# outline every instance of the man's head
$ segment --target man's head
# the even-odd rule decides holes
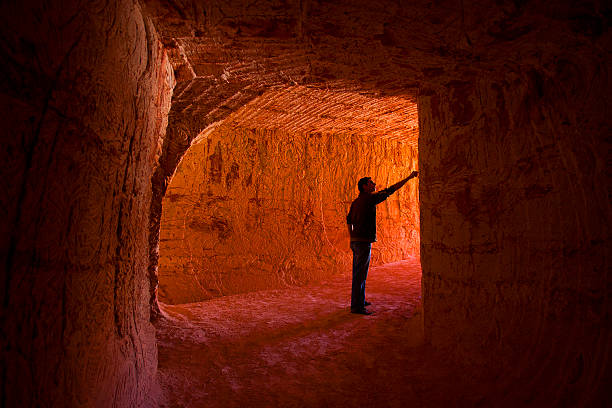
[[[376,184],[374,183],[370,177],[364,177],[358,181],[358,190],[361,192],[366,192],[370,193],[374,192],[376,188]]]

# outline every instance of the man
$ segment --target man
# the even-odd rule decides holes
[[[371,304],[365,300],[365,286],[371,255],[371,244],[376,241],[376,205],[386,200],[389,196],[402,187],[412,178],[417,177],[418,172],[413,171],[408,177],[386,189],[376,192],[376,184],[368,177],[361,178],[358,182],[359,195],[352,204],[347,217],[347,221],[350,238],[350,244],[353,254],[352,287],[351,298],[351,313],[367,315],[372,314],[365,307]]]

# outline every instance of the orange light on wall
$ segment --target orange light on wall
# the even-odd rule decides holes
[[[356,181],[366,175],[372,177],[380,187],[391,185],[418,169],[416,144],[418,136],[415,102],[396,97],[378,98],[352,93],[293,87],[269,92],[244,107],[222,123],[203,132],[183,158],[171,182],[164,200],[160,236],[159,299],[167,303],[188,303],[235,293],[303,284],[350,271],[351,258],[345,219],[350,204],[357,194]],[[419,256],[419,231],[418,184],[415,180],[378,206],[378,241],[373,248],[373,265]]]

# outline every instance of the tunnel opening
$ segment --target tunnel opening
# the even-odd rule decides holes
[[[343,91],[294,86],[282,89],[273,88],[197,136],[179,163],[162,202],[159,254],[159,305],[163,318],[156,321],[160,382],[166,406],[180,405],[186,394],[198,406],[270,405],[289,406],[299,400],[306,406],[361,405],[356,396],[340,396],[337,391],[359,388],[371,370],[373,387],[400,396],[414,378],[388,374],[403,372],[406,365],[436,371],[423,355],[424,333],[421,288],[419,184],[415,178],[377,207],[377,240],[374,244],[366,294],[374,319],[350,313],[352,255],[345,219],[351,204],[358,194],[357,180],[370,175],[380,188],[392,185],[418,169],[418,122],[416,101],[406,96],[383,96],[353,90]],[[385,406],[385,392],[373,394],[366,390],[373,406]],[[376,366],[355,364],[375,358]]]
[[[357,194],[357,179],[366,176],[372,177],[380,188],[393,184],[418,169],[418,115],[415,99],[404,96],[383,96],[370,92],[294,86],[268,91],[196,137],[177,168],[163,200],[160,235],[158,300],[164,304],[192,303],[234,294],[304,285],[343,275],[350,275],[351,256],[345,218],[350,204]],[[416,179],[378,206],[378,241],[372,248],[372,266],[381,265],[406,259],[419,260],[420,248],[419,189]]]

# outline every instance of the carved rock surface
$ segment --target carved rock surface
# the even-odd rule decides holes
[[[154,330],[149,320],[148,243],[148,212],[151,196],[150,179],[170,104],[173,73],[151,22],[143,18],[139,4],[131,0],[114,2],[112,8],[93,3],[3,2],[0,10],[2,41],[1,107],[5,115],[0,164],[2,170],[0,202],[4,212],[0,230],[2,274],[0,281],[1,336],[0,344],[2,367],[0,405],[8,407],[43,406],[139,406],[151,391],[158,361]]]
[[[409,143],[396,140],[382,140],[356,135],[289,133],[280,130],[250,129],[223,125],[191,147],[182,160],[164,198],[160,248],[159,299],[168,303],[188,303],[229,294],[308,283],[343,272],[349,273],[351,260],[346,223],[348,208],[357,194],[356,183],[361,176],[369,175],[381,185],[392,184],[416,169],[416,151]],[[378,241],[373,247],[373,264],[399,260],[418,254],[419,244],[418,184],[413,181],[378,206]],[[249,115],[257,123],[256,106],[247,107],[238,117]]]
[[[526,400],[567,401],[586,404],[603,399],[605,380],[609,379],[610,331],[608,323],[609,262],[611,209],[607,192],[610,113],[609,50],[612,44],[609,7],[602,2],[580,3],[565,1],[487,4],[445,1],[381,2],[262,2],[240,6],[227,2],[190,2],[190,7],[176,7],[175,3],[158,0],[145,2],[164,39],[176,52],[174,66],[193,73],[182,77],[170,116],[169,134],[178,134],[180,149],[171,149],[162,171],[168,181],[189,144],[208,127],[224,119],[268,89],[300,85],[335,91],[419,97],[419,149],[423,291],[426,337],[439,348],[455,348],[457,359],[501,372],[500,389],[513,386],[513,378],[537,373],[524,391]],[[162,195],[153,195],[159,207],[152,217],[160,215]],[[194,68],[207,60],[214,63],[204,69]]]
[[[421,162],[421,205],[423,284],[426,334],[433,344],[446,348],[460,337],[460,358],[478,365],[490,364],[490,355],[472,352],[492,344],[498,351],[494,364],[518,377],[530,376],[531,384],[523,391],[526,398],[534,398],[538,405],[547,405],[552,397],[573,403],[600,398],[603,389],[600,380],[607,377],[603,355],[609,350],[606,304],[609,295],[608,260],[610,206],[597,185],[606,184],[605,164],[598,152],[603,151],[608,127],[599,101],[608,100],[609,77],[596,66],[586,66],[578,61],[589,59],[587,52],[560,64],[555,71],[546,74],[522,69],[437,91],[433,90],[419,98],[422,131],[419,145]]]
[[[309,93],[312,89],[363,96],[417,98],[419,113],[419,191],[425,337],[476,370],[492,369],[500,399],[518,378],[531,378],[519,391],[533,405],[599,406],[607,402],[610,379],[610,230],[612,211],[610,200],[610,51],[612,44],[609,2],[556,0],[520,2],[414,1],[335,1],[119,0],[106,2],[1,2],[0,6],[0,101],[4,114],[0,177],[2,218],[0,233],[1,406],[139,406],[151,392],[156,364],[154,336],[148,306],[155,312],[161,204],[181,158],[196,139],[209,137],[234,113],[272,90],[282,97],[285,89],[308,88],[298,95],[316,110]],[[317,133],[317,123],[276,116],[268,109],[266,121],[279,124],[283,134],[298,138]],[[319,117],[321,130],[355,110],[327,104]],[[236,126],[244,132],[269,132],[263,121],[254,126]],[[234,179],[231,163],[221,166],[222,183]],[[323,191],[323,198],[345,194],[347,202],[356,191]],[[316,118],[303,106],[300,118]]]

